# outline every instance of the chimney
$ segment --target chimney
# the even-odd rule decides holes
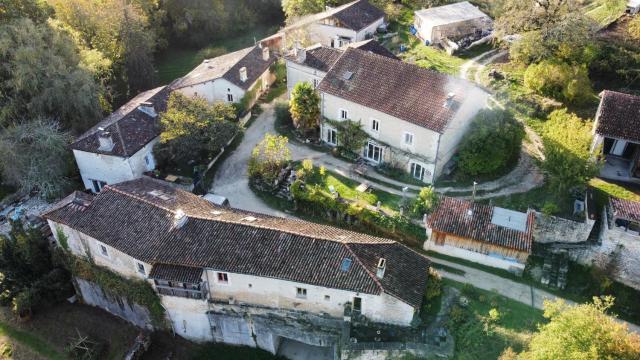
[[[176,228],[180,228],[184,226],[187,222],[188,218],[182,209],[178,209],[175,214],[174,217],[174,224]]]
[[[108,152],[112,150],[114,146],[112,136],[110,132],[99,126],[98,130],[98,134],[99,146],[98,150]]]
[[[444,104],[443,103],[443,107],[447,108],[451,108],[452,105],[455,97],[455,93],[454,92],[450,92],[447,94],[447,98]]]
[[[296,57],[296,61],[299,63],[303,63],[306,59],[306,48],[302,47],[299,41],[296,41],[295,45],[294,46],[294,56]]]
[[[247,75],[247,68],[245,67],[243,67],[239,69],[240,80],[243,82],[246,82],[248,78]]]
[[[386,261],[384,258],[380,258],[377,267],[376,276],[381,279],[385,276],[384,275],[386,268]]]
[[[148,115],[153,118],[157,117],[157,114],[154,107],[153,103],[149,102],[143,102],[138,106],[138,110]]]
[[[262,47],[262,55],[263,61],[268,61],[270,57],[270,51],[268,47],[264,47],[263,49]]]

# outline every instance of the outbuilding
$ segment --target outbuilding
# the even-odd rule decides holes
[[[490,32],[493,26],[493,20],[469,2],[465,1],[447,5],[420,10],[415,12],[414,26],[416,30],[416,35],[428,44],[438,44],[442,43],[446,40],[456,41],[468,37],[479,38]]]

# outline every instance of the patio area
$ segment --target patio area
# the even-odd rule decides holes
[[[632,176],[632,161],[630,160],[615,156],[607,155],[605,158],[603,166],[600,172],[600,176],[607,179],[619,181],[636,183],[640,184],[640,178]]]

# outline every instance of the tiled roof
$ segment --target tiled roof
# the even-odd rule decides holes
[[[221,78],[225,79],[243,89],[248,90],[251,85],[263,74],[276,59],[275,55],[270,52],[268,61],[263,60],[262,49],[259,45],[254,46],[211,59],[206,59],[199,65],[189,73],[177,81],[172,87],[177,89],[202,83]],[[246,67],[247,71],[247,80],[243,82],[240,79],[239,71],[242,67]]]
[[[125,157],[131,156],[159,135],[161,130],[157,119],[138,109],[143,102],[153,103],[156,114],[165,111],[167,101],[170,91],[169,86],[163,86],[139,94],[75,140],[70,147],[76,150]],[[111,151],[100,151],[98,136],[100,127],[111,134],[114,145]]]
[[[158,263],[154,264],[148,278],[155,279],[188,283],[200,283],[204,269],[197,267],[189,267],[185,266]]]
[[[610,201],[611,207],[613,211],[613,215],[618,218],[629,220],[636,222],[640,222],[640,202],[631,201],[615,197],[610,197]]]
[[[636,142],[640,142],[640,96],[637,96],[606,90],[601,93],[601,99],[597,121],[596,129],[596,133],[602,135]]]
[[[219,270],[287,280],[321,286],[373,294],[387,293],[415,307],[420,306],[426,283],[426,272],[430,264],[425,257],[394,241],[313,223],[218,207],[193,194],[173,188],[160,181],[144,178],[105,187],[82,212],[69,206],[62,206],[44,215],[47,219],[67,225],[140,260],[153,264],[162,263]],[[381,257],[386,259],[387,267],[383,280],[375,276],[376,264]],[[177,229],[174,223],[174,217],[179,208],[188,216],[187,223]],[[346,257],[353,261],[349,271],[341,272],[341,264]]]
[[[300,63],[298,62],[296,57],[292,54],[285,56],[286,59],[323,72],[328,72],[331,67],[336,63],[346,48],[353,48],[368,52],[374,53],[394,59],[398,59],[394,54],[374,40],[372,39],[350,44],[343,48],[334,48],[325,46],[318,44],[306,48],[306,54],[304,62]]]
[[[532,243],[532,230],[535,217],[535,212],[527,212],[526,217],[526,231],[521,231],[492,223],[492,218],[495,208],[491,206],[454,198],[443,196],[434,212],[428,216],[427,223],[433,230],[494,245],[516,250],[530,252]]]
[[[471,83],[457,78],[369,52],[348,48],[327,74],[318,87],[319,91],[327,93],[379,111],[417,125],[442,133],[457,111],[460,99],[464,99],[468,89],[474,87]],[[444,106],[450,93],[455,94],[451,106]],[[345,73],[350,75],[346,80]]]
[[[360,31],[379,19],[384,17],[386,13],[369,3],[368,0],[359,0],[352,3],[333,14],[333,17],[337,18],[344,27],[357,31]]]

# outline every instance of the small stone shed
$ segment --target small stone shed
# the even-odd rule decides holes
[[[493,20],[469,2],[465,1],[447,5],[420,10],[415,12],[414,26],[416,30],[416,35],[428,44],[438,44],[442,43],[447,39],[454,41],[467,37],[479,37],[488,32],[493,28]]]

